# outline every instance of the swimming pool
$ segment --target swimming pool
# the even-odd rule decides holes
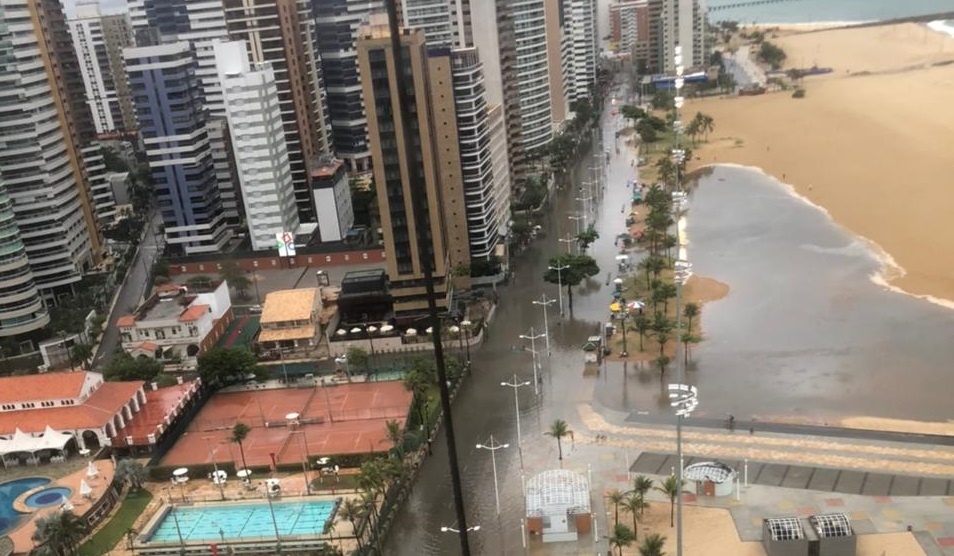
[[[5,534],[20,524],[25,515],[16,511],[13,506],[14,501],[20,496],[26,492],[37,487],[48,484],[52,481],[48,478],[36,477],[31,477],[9,481],[4,483],[0,483],[0,536]]]
[[[26,497],[23,503],[30,508],[42,508],[60,504],[69,499],[73,491],[67,487],[57,486],[40,490]]]
[[[164,514],[147,539],[146,543],[178,543],[180,531],[183,542],[232,540],[275,537],[275,527],[267,503],[233,505],[213,504],[184,507],[174,507]],[[272,504],[280,536],[314,536],[323,534],[327,523],[332,519],[337,506],[337,501],[278,502]]]

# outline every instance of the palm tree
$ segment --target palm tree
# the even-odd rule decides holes
[[[390,443],[392,446],[390,451],[392,456],[396,457],[399,459],[404,457],[405,439],[406,434],[401,424],[395,420],[390,420],[386,422],[386,436],[380,443]]]
[[[666,538],[656,533],[646,536],[641,546],[638,549],[640,556],[665,556],[663,549],[665,545]]]
[[[688,302],[684,307],[683,314],[687,319],[687,333],[691,334],[692,331],[693,321],[700,313],[700,309],[698,304],[694,302]]]
[[[714,130],[714,118],[707,114],[702,114],[702,130],[705,137],[704,139],[707,143],[708,139],[708,134]]]
[[[644,511],[649,505],[645,500],[642,494],[633,491],[624,503],[624,507],[631,515],[633,523],[633,528],[634,538],[638,538],[638,520],[642,515]]]
[[[675,475],[671,475],[661,482],[661,485],[654,489],[667,495],[671,503],[671,527],[674,527],[675,504],[676,498],[680,495],[681,487],[677,478]]]
[[[653,480],[643,475],[638,475],[634,480],[633,492],[637,494],[645,499],[645,495],[652,489],[654,484]]]
[[[610,502],[614,504],[615,519],[615,523],[618,524],[619,522],[619,507],[626,499],[625,495],[618,489],[615,489],[608,493],[607,497]]]
[[[94,355],[92,348],[89,344],[80,342],[73,345],[71,349],[72,358],[80,362],[84,369],[89,370],[89,361]]]
[[[244,469],[248,469],[248,467],[245,456],[243,442],[247,437],[251,430],[249,426],[241,422],[237,422],[233,427],[230,442],[237,443],[239,447],[243,466]]]
[[[610,548],[615,547],[619,550],[619,555],[622,556],[622,551],[624,547],[629,547],[635,539],[635,534],[625,525],[617,523],[614,527],[612,536],[609,539]]]
[[[343,518],[349,521],[352,526],[353,530],[358,546],[359,552],[362,550],[362,544],[357,525],[357,522],[361,515],[361,506],[355,499],[347,499],[339,508],[339,515]]]
[[[83,521],[70,511],[60,511],[38,518],[35,523],[36,529],[32,537],[34,541],[44,545],[56,556],[72,556],[76,554],[77,543],[86,535],[86,527]]]
[[[127,458],[119,461],[116,467],[115,472],[117,478],[127,483],[133,491],[138,490],[146,479],[147,475],[145,469],[141,463],[131,458]]]
[[[688,365],[690,358],[691,353],[690,346],[691,344],[695,344],[701,341],[702,337],[688,333],[684,333],[680,339],[684,345],[684,364]]]
[[[697,117],[690,121],[686,126],[684,130],[687,135],[692,139],[694,145],[696,141],[696,138],[702,131],[700,122],[697,113]]]
[[[642,314],[637,314],[633,320],[634,327],[639,335],[639,349],[642,353],[644,349],[644,338],[650,331],[652,327],[652,323],[646,315]]]
[[[551,425],[550,429],[545,434],[556,439],[558,443],[559,460],[562,461],[562,438],[569,436],[572,438],[573,432],[565,421],[561,419],[556,419]]]

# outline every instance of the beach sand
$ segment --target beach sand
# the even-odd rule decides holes
[[[760,542],[741,542],[729,510],[684,504],[683,508],[684,528],[683,547],[685,556],[764,556],[766,553]],[[857,556],[916,556],[925,554],[911,533],[899,533],[859,535]],[[638,555],[638,546],[646,535],[656,533],[666,537],[665,554],[675,554],[675,530],[670,527],[670,502],[651,502],[639,525],[639,541],[630,547],[622,549],[624,555]],[[619,522],[633,528],[630,514],[621,509]],[[611,525],[614,519],[612,504],[607,503],[608,520]]]
[[[793,99],[788,91],[762,95],[687,101],[684,120],[699,110],[714,117],[716,127],[707,144],[699,143],[693,166],[715,163],[735,163],[757,167],[791,185],[800,194],[829,211],[836,222],[879,245],[905,272],[886,273],[890,284],[912,294],[954,300],[954,257],[944,256],[954,245],[954,220],[949,217],[954,198],[950,175],[954,165],[954,149],[949,148],[954,122],[951,100],[954,89],[954,65],[935,65],[954,61],[954,39],[916,24],[893,25],[800,33],[780,33],[773,41],[786,50],[790,67],[834,67],[834,74],[804,78],[805,99]]]

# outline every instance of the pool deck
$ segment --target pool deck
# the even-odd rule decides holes
[[[69,501],[74,507],[74,513],[81,515],[87,511],[91,504],[91,500],[97,500],[102,497],[109,485],[114,472],[113,463],[109,460],[96,460],[95,465],[99,471],[99,475],[94,478],[86,478],[86,467],[58,479],[53,479],[51,483],[30,491],[16,500],[20,500],[33,491],[60,486],[69,488],[73,491]],[[32,538],[35,531],[35,520],[60,509],[59,504],[43,508],[27,508],[27,512],[33,514],[21,526],[7,533],[14,544],[14,553],[28,553],[35,547]],[[85,480],[93,490],[88,500],[79,494],[81,480]],[[37,477],[44,477],[43,466],[35,467]],[[15,510],[23,511],[15,505]]]

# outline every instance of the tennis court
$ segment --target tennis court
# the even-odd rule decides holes
[[[216,394],[206,404],[162,461],[162,466],[185,466],[210,463],[241,462],[241,456],[237,445],[228,441],[235,423],[242,422],[250,427],[251,431],[243,443],[246,460],[249,466],[270,465],[273,459],[279,464],[300,462],[303,455],[317,456],[387,450],[390,446],[386,440],[386,421],[394,420],[404,423],[412,397],[400,382],[380,382],[376,383],[358,383],[300,388],[250,390]],[[298,413],[298,426],[288,426],[285,416]]]

